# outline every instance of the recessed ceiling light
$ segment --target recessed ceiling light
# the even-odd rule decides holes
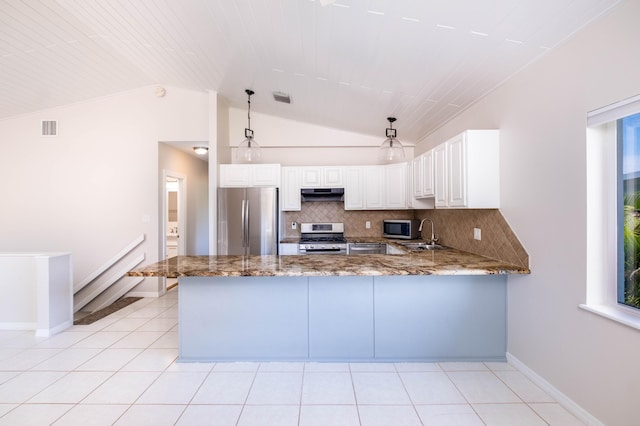
[[[207,154],[208,150],[208,147],[202,146],[197,146],[192,148],[197,155],[203,155]]]
[[[333,6],[344,8],[348,8],[351,6],[347,5],[338,3],[332,3]]]
[[[523,41],[511,39],[506,39],[506,41],[511,43],[518,44],[523,44]]]
[[[420,22],[420,20],[416,18],[408,17],[402,17],[401,19],[408,21],[415,22]]]
[[[470,31],[471,33],[472,34],[485,37],[489,35],[486,33],[474,31]]]
[[[447,25],[439,24],[437,24],[436,27],[446,29],[454,30],[455,28],[455,27]]]
[[[366,11],[371,14],[378,15],[384,15],[384,12],[370,10]]]

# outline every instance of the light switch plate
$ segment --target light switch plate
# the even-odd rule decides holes
[[[474,239],[477,240],[481,240],[481,229],[479,228],[474,228]]]
[[[366,229],[370,229],[371,227],[371,223],[370,221],[366,221],[365,223],[365,227]]]
[[[291,224],[291,228],[292,230],[296,230],[297,228],[297,224],[296,222],[292,222]]]

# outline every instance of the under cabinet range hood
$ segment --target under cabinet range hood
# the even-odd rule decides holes
[[[301,201],[304,202],[335,201],[344,201],[344,188],[301,188]]]

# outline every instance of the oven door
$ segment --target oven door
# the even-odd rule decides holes
[[[343,248],[342,246],[333,248],[308,248],[303,245],[299,245],[299,255],[320,254],[347,254],[347,249],[346,244]]]

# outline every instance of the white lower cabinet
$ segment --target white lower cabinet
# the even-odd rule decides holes
[[[299,245],[296,243],[280,243],[279,246],[279,255],[298,255],[299,253]]]
[[[398,248],[390,244],[387,244],[386,248],[387,248],[386,254],[393,255],[403,255],[408,253],[403,250]]]
[[[435,175],[435,208],[500,208],[499,173],[499,130],[468,130],[433,149]]]

